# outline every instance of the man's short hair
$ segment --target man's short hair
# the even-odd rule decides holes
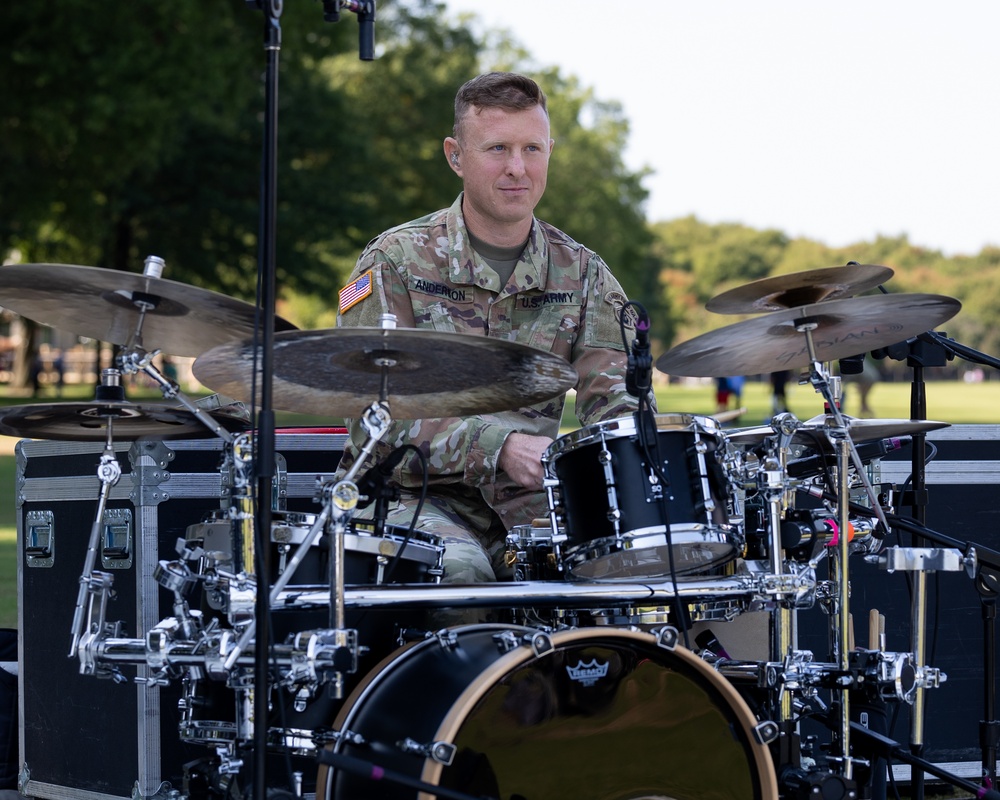
[[[502,72],[489,72],[473,78],[461,86],[456,95],[455,108],[454,138],[460,138],[461,124],[465,117],[472,109],[501,108],[513,111],[527,109],[539,105],[547,114],[547,102],[545,94],[534,80],[516,73]]]

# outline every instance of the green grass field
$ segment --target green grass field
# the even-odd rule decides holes
[[[926,418],[956,424],[981,423],[1000,423],[1000,380],[974,384],[932,381],[926,384]],[[5,487],[0,504],[0,627],[17,627],[17,594],[16,581],[18,556],[16,539],[15,460],[11,454],[15,440],[0,436],[1,452],[9,454],[0,455],[0,487]],[[677,413],[708,416],[715,412],[715,393],[712,381],[665,386],[657,389],[658,408],[663,413]],[[910,419],[911,386],[907,383],[877,383],[868,399],[876,417],[882,419]],[[758,382],[747,382],[741,404],[748,410],[740,419],[727,424],[729,428],[758,426],[771,417],[770,385]],[[803,421],[823,412],[823,404],[812,388],[806,385],[790,385],[787,393],[790,410]],[[279,415],[279,425],[337,424],[337,419],[292,415]],[[857,396],[848,388],[844,408],[847,415],[858,416]],[[570,408],[564,421],[565,431],[577,427]],[[25,401],[7,399],[7,404]]]

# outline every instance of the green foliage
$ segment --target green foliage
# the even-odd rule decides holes
[[[348,12],[336,26],[323,22],[319,0],[292,0],[282,5],[280,52],[265,50],[264,15],[241,1],[167,4],[144,0],[115,4],[113,20],[83,0],[61,0],[57,6],[23,1],[0,3],[0,79],[6,98],[0,112],[0,254],[25,261],[76,263],[137,271],[148,253],[165,257],[168,277],[249,300],[256,294],[267,59],[278,67],[276,284],[292,312],[310,324],[327,324],[337,291],[364,245],[380,231],[451,203],[461,184],[443,162],[441,140],[451,132],[455,88],[471,76],[487,69],[516,69],[537,77],[549,95],[555,148],[540,216],[601,253],[632,298],[644,304],[655,320],[654,334],[662,346],[734,320],[705,312],[704,303],[723,290],[760,278],[856,261],[893,267],[890,291],[936,292],[959,298],[966,306],[947,331],[968,345],[995,352],[1000,342],[996,297],[1000,290],[1000,247],[953,259],[914,244],[904,234],[838,248],[732,222],[710,225],[693,217],[647,224],[643,170],[631,171],[622,160],[630,129],[619,104],[605,101],[554,66],[540,67],[508,31],[473,32],[468,19],[448,20],[445,5],[425,0],[380,1],[375,62],[357,58],[357,22]]]

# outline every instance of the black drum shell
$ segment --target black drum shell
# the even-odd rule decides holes
[[[445,630],[443,638],[431,638],[401,649],[370,673],[343,706],[333,728],[363,738],[343,737],[329,747],[336,753],[376,764],[385,770],[480,797],[584,797],[594,800],[663,796],[686,800],[706,798],[706,780],[712,784],[712,798],[777,798],[776,778],[767,746],[755,742],[754,719],[732,686],[688,650],[660,648],[654,634],[623,630],[569,629],[541,637],[550,647],[538,646],[538,630],[521,626],[477,625]],[[320,766],[316,797],[334,800],[363,797],[392,800],[417,797],[415,790],[389,780],[374,782],[343,769]],[[457,752],[451,765],[403,751],[397,744],[402,741],[453,744]]]

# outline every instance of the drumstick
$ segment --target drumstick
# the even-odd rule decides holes
[[[884,651],[886,648],[885,621],[886,621],[885,615],[879,614],[879,649]]]
[[[869,613],[869,650],[880,650],[880,644],[879,623],[880,615],[877,609],[872,609]]]
[[[848,613],[848,641],[847,648],[849,652],[855,649],[855,639],[854,626],[853,613]]]

